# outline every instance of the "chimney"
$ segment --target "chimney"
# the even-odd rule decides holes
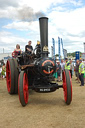
[[[41,45],[42,57],[47,57],[48,55],[48,18],[46,17],[41,17],[39,18],[40,32],[40,37]]]

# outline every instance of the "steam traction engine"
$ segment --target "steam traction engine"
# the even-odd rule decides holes
[[[56,82],[52,82],[53,80],[53,74],[56,70],[56,64],[53,58],[48,57],[49,52],[48,51],[48,18],[46,17],[41,17],[40,19],[39,17],[40,30],[41,46],[39,43],[36,48],[36,53],[29,54],[25,52],[20,55],[19,54],[16,58],[10,59],[8,59],[6,66],[6,74],[7,88],[9,93],[12,94],[18,93],[20,102],[23,105],[21,106],[25,106],[28,102],[29,94],[29,89],[35,90],[36,92],[45,93],[52,92],[56,90],[56,89],[63,88],[64,94],[64,98],[67,105],[68,105],[71,103],[72,99],[72,84],[70,74],[68,70],[65,70],[63,73],[63,83],[62,85],[58,85]]]

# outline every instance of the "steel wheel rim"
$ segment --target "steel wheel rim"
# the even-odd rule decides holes
[[[9,61],[7,61],[6,68],[6,76],[7,86],[8,92],[10,92],[11,86],[11,74],[10,65]]]
[[[63,87],[64,95],[65,103],[67,100],[67,88],[66,83],[66,79],[65,70],[63,73]]]
[[[28,74],[24,73],[23,80],[23,90],[24,98],[26,105],[28,102],[28,95],[29,97],[28,88],[28,80],[27,75]]]

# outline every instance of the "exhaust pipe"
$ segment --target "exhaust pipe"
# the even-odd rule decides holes
[[[42,57],[48,57],[48,18],[46,17],[41,17],[39,18],[40,32],[40,39],[41,45]]]

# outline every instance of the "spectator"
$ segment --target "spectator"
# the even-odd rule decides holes
[[[65,57],[65,69],[68,69],[70,72],[70,64],[67,57],[66,59]]]
[[[80,82],[79,77],[79,60],[76,60],[75,70],[75,74],[77,78],[76,81],[77,79],[79,83]]]
[[[72,60],[70,60],[70,69],[71,79],[72,77],[72,71],[73,67]]]
[[[28,45],[25,46],[25,52],[26,52],[30,54],[32,53],[33,49],[33,47],[31,45],[32,42],[30,41],[29,40]]]
[[[2,78],[5,78],[6,76],[6,69],[5,62],[2,67]]]
[[[63,59],[62,59],[60,64],[61,66],[61,81],[62,79],[62,75],[65,68],[65,64]]]
[[[2,67],[0,63],[0,80],[2,77]]]
[[[60,78],[61,70],[61,66],[59,61],[57,61],[56,71],[57,71],[58,78],[58,82],[60,82]]]
[[[84,62],[83,64],[82,59],[80,59],[79,62],[80,62],[79,67],[79,78],[81,82],[81,85],[79,86],[84,86]]]
[[[85,60],[84,58],[82,62],[84,63],[84,83],[85,81]]]

